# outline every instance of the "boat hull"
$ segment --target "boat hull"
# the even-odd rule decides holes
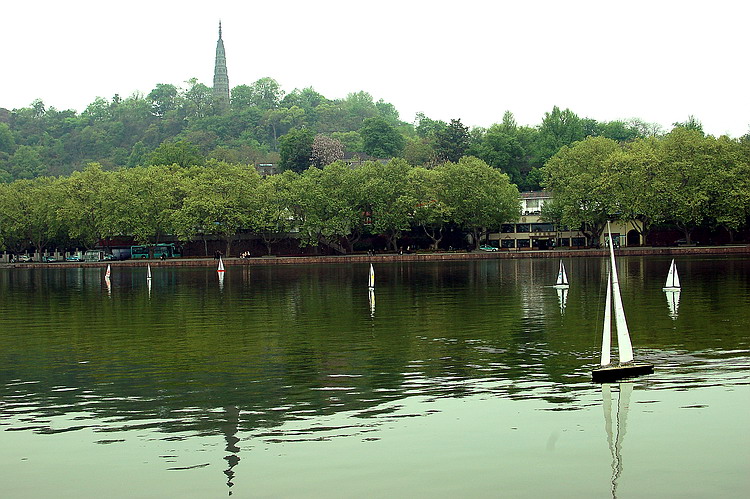
[[[644,375],[653,373],[654,369],[654,365],[645,363],[627,363],[629,364],[617,365],[611,365],[592,370],[592,378],[594,382],[604,382],[615,381],[620,379]]]

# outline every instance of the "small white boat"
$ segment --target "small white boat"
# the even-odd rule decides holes
[[[564,264],[561,259],[560,261],[559,268],[556,282],[554,286],[556,288],[564,289],[569,287],[569,283]]]
[[[147,264],[147,280],[151,280],[152,278],[152,276],[150,264]]]
[[[225,271],[222,259],[223,258],[219,257],[219,261],[218,265],[217,272],[221,273],[225,272]]]
[[[672,259],[668,273],[665,285],[663,288],[664,291],[669,291],[678,290],[681,288],[679,276],[677,270],[674,260]]]
[[[111,276],[111,267],[108,263],[107,268],[105,274],[105,279],[109,279]]]
[[[592,380],[601,382],[612,381],[627,377],[653,373],[653,364],[634,362],[633,350],[622,301],[611,234],[609,238],[610,267],[607,277],[607,288],[605,302],[604,325],[603,329],[600,368],[592,370]],[[618,353],[619,362],[611,362],[610,352],[611,348],[611,330],[613,325],[617,335]],[[612,321],[612,311],[614,307],[614,321]]]
[[[374,289],[375,287],[375,276],[374,269],[372,264],[370,264],[369,274],[368,281],[368,288],[370,289]]]

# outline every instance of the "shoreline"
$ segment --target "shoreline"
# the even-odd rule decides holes
[[[402,254],[388,253],[371,255],[363,254],[315,256],[270,256],[246,258],[232,257],[222,259],[226,265],[237,266],[363,263],[487,260],[502,259],[555,258],[607,257],[609,252],[605,249],[556,249],[552,250],[538,250],[485,252],[480,250],[468,252],[431,252]],[[0,264],[0,268],[79,268],[115,266],[122,267],[143,267],[149,264],[153,267],[214,267],[218,261],[211,257],[159,260],[148,259],[92,262],[55,262],[51,263],[31,262]],[[615,251],[616,256],[687,255],[750,255],[750,245],[669,247],[637,247],[621,248]]]

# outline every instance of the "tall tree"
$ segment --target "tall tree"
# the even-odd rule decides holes
[[[469,129],[461,123],[461,119],[452,119],[447,127],[437,129],[434,134],[435,142],[434,148],[439,159],[443,161],[458,162],[465,153],[470,144],[469,133]]]
[[[293,129],[279,139],[280,159],[280,170],[291,170],[300,173],[309,168],[312,151],[312,146],[314,138],[314,134],[312,130],[305,128]]]
[[[383,117],[373,117],[365,120],[362,127],[359,132],[363,142],[363,148],[365,153],[377,158],[390,158],[398,156],[403,150],[405,143],[404,137],[391,125]]]

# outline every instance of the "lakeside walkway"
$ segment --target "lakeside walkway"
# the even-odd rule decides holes
[[[243,258],[234,257],[222,258],[226,266],[233,266],[285,265],[304,264],[379,263],[398,262],[482,260],[505,259],[605,257],[609,255],[606,249],[555,249],[553,250],[502,250],[494,252],[477,251],[465,252],[422,252],[401,254],[391,253],[314,256],[274,256]],[[145,259],[135,260],[91,262],[57,262],[49,263],[31,262],[3,264],[0,268],[42,268],[61,267],[65,268],[118,266],[125,267],[142,267],[149,264],[153,267],[212,267],[217,265],[217,261],[211,256],[201,258],[185,258],[161,260],[155,259],[149,260]],[[660,247],[630,247],[618,249],[614,252],[619,256],[670,255],[723,255],[727,256],[750,255],[750,245]]]

